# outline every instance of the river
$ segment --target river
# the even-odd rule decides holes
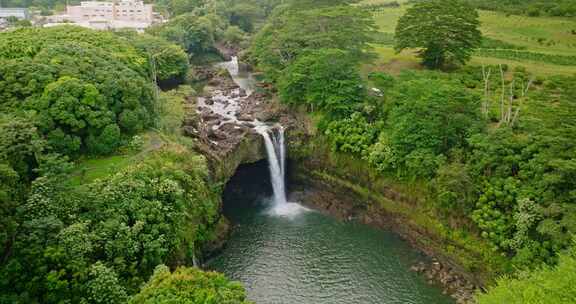
[[[224,214],[234,223],[234,230],[224,251],[208,263],[209,268],[225,273],[230,278],[241,282],[246,287],[249,299],[261,304],[320,304],[423,303],[455,303],[450,297],[442,294],[440,289],[427,283],[424,277],[409,270],[410,266],[425,258],[394,234],[354,222],[342,221],[317,211],[303,209],[283,216],[271,211],[274,206],[269,173],[264,161],[254,165],[241,167],[226,187],[224,198]]]

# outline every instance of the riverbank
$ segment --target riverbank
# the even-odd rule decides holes
[[[331,151],[328,144],[322,136],[315,133],[314,128],[302,129],[313,125],[308,115],[299,115],[301,122],[296,123],[289,133],[289,156],[292,160],[290,182],[295,190],[307,188],[302,199],[316,207],[342,219],[353,219],[372,226],[393,231],[409,242],[416,248],[431,258],[432,262],[426,265],[414,265],[412,269],[421,273],[432,283],[441,285],[445,292],[451,295],[460,303],[471,302],[476,291],[492,281],[505,266],[505,258],[491,251],[484,241],[456,224],[450,225],[435,213],[433,202],[426,194],[425,185],[411,184],[403,184],[397,181],[387,179],[370,168],[364,161]]]
[[[339,218],[354,219],[371,226],[395,232],[410,243],[415,248],[431,258],[431,262],[413,265],[412,270],[421,273],[430,283],[441,285],[444,293],[449,294],[460,303],[468,303],[476,290],[490,280],[497,266],[492,254],[485,251],[484,243],[459,230],[446,227],[425,206],[425,197],[411,187],[401,187],[382,178],[361,161],[331,152],[321,136],[314,131],[314,122],[304,113],[288,111],[273,98],[261,94],[247,98],[232,78],[220,73],[213,73],[208,85],[201,95],[203,105],[188,108],[196,109],[196,118],[188,121],[196,123],[185,125],[188,134],[196,134],[198,141],[198,150],[208,157],[214,183],[224,186],[234,174],[239,166],[265,159],[265,150],[261,136],[245,126],[245,122],[260,117],[270,122],[278,121],[288,129],[287,147],[292,161],[292,172],[290,181],[297,189],[307,188],[302,200]],[[235,100],[222,102],[241,102],[238,115],[245,118],[239,121],[240,126],[223,122],[223,117],[206,108],[206,102],[220,102],[212,97],[216,95],[225,96]],[[214,236],[206,245],[203,251],[205,257],[213,256],[222,250],[231,231],[227,219],[221,214]],[[213,125],[222,127],[214,130]]]
[[[272,303],[295,304],[307,303],[322,304],[347,304],[351,303],[374,304],[384,303],[445,304],[455,304],[454,300],[442,293],[442,289],[427,283],[426,278],[409,270],[412,265],[429,260],[392,231],[383,230],[353,221],[342,221],[332,215],[299,206],[288,213],[278,211],[287,209],[279,207],[290,203],[276,201],[270,179],[270,169],[266,160],[241,166],[229,182],[224,193],[224,214],[233,222],[233,231],[225,249],[206,264],[209,269],[222,272],[232,279],[242,282],[246,287],[249,298],[257,303]],[[296,199],[304,204],[304,200]]]

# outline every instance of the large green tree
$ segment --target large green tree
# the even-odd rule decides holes
[[[270,17],[268,22],[255,37],[250,52],[251,57],[270,80],[275,81],[280,75],[282,70],[295,61],[298,56],[312,50],[318,50],[323,48],[336,49],[348,52],[351,57],[357,60],[364,58],[369,46],[375,26],[372,16],[366,11],[339,1],[329,4],[323,1],[297,0],[287,5],[279,6]]]
[[[479,26],[478,13],[471,7],[458,0],[431,0],[418,2],[412,7],[399,19],[395,32],[396,41],[395,50],[399,52],[408,48],[418,48],[424,65],[431,68],[441,68],[454,63],[464,64],[470,58],[473,51],[481,42],[481,34],[478,28]]]
[[[108,153],[113,151],[120,141],[120,137],[135,134],[151,124],[155,115],[153,86],[149,71],[149,58],[136,48],[127,40],[112,33],[100,32],[69,26],[41,29],[25,29],[2,33],[0,39],[0,109],[9,112],[27,112],[54,150],[67,155],[76,155],[84,151],[96,154]],[[172,59],[179,57],[164,53],[158,56],[158,70],[166,72],[160,75],[167,77],[176,73],[182,73],[182,66],[186,67],[185,55],[174,63]],[[118,127],[120,131],[119,137],[115,135]]]
[[[165,265],[160,265],[156,269],[149,281],[142,289],[140,293],[133,297],[129,304],[144,304],[148,303],[165,304],[173,303],[190,304],[218,304],[222,303],[235,304],[247,304],[251,303],[246,298],[245,292],[241,284],[234,282],[230,282],[224,275],[214,272],[204,272],[195,268],[178,268],[172,273]]]
[[[198,13],[188,13],[175,17],[166,23],[152,27],[147,30],[148,33],[159,36],[180,46],[191,56],[197,56],[214,51],[214,45],[223,31],[226,25],[225,21],[219,16],[212,14],[202,15]]]
[[[314,109],[329,111],[333,113],[347,112],[354,104],[361,102],[365,94],[360,76],[357,71],[357,63],[347,52],[335,49],[321,49],[316,51],[311,51],[301,56],[283,72],[278,81],[278,88],[280,97],[283,102],[291,104],[305,104]]]
[[[182,81],[187,73],[188,67],[188,57],[184,50],[179,46],[169,42],[163,38],[145,34],[139,34],[134,31],[120,31],[115,33],[128,39],[130,43],[140,52],[141,56],[149,60],[150,67],[150,74],[155,73],[156,79],[160,84],[168,81]]]
[[[435,79],[412,79],[407,75],[408,79],[398,84],[391,93],[391,99],[387,105],[387,111],[386,128],[381,132],[379,140],[371,149],[368,159],[382,172],[394,172],[401,177],[433,177],[437,169],[446,159],[450,151],[455,148],[464,148],[467,144],[467,138],[480,130],[482,124],[479,111],[480,96],[459,88],[456,82]]]

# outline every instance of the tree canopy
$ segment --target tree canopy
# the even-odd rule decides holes
[[[150,73],[155,72],[158,83],[174,80],[181,81],[185,78],[188,68],[188,56],[182,47],[169,42],[163,38],[146,34],[139,34],[134,31],[120,31],[115,33],[128,39],[129,43],[137,49],[141,57],[146,58],[150,65],[149,69],[155,68]]]
[[[153,122],[155,103],[152,84],[148,71],[148,59],[126,40],[112,33],[100,32],[68,26],[43,29],[23,29],[0,34],[0,94],[3,98],[0,102],[0,109],[9,112],[21,112],[33,117],[39,131],[43,134],[54,151],[68,155],[77,155],[81,151],[97,154],[108,154],[117,147],[123,135],[132,135],[142,130]]]
[[[305,104],[317,109],[329,111],[333,113],[344,113],[356,104],[362,101],[364,96],[364,91],[361,78],[356,71],[357,66],[356,62],[347,52],[336,49],[319,49],[303,54],[284,70],[278,81],[279,97],[288,104]]]
[[[311,50],[328,49],[338,49],[349,53],[350,58],[357,60],[364,58],[368,49],[375,26],[371,14],[359,8],[345,4],[334,3],[330,5],[320,2],[303,0],[291,2],[287,5],[279,6],[272,14],[267,23],[255,37],[250,50],[250,55],[267,77],[274,81],[279,77],[281,71],[290,65],[301,55]],[[308,8],[303,10],[303,6]]]
[[[222,303],[237,304],[248,304],[252,302],[247,301],[244,289],[239,283],[228,281],[224,275],[214,272],[203,272],[195,268],[177,268],[172,274],[166,266],[160,264],[155,270],[153,275],[148,282],[142,289],[129,303],[132,304],[144,304],[148,303],[165,304],[171,303],[192,304],[218,304]]]
[[[424,65],[431,68],[441,68],[454,63],[463,64],[469,60],[474,49],[480,45],[481,39],[481,34],[478,28],[480,24],[476,10],[459,0],[433,0],[429,1],[419,1],[412,7],[408,8],[405,14],[398,21],[395,34],[396,41],[395,50],[399,52],[408,48],[418,48]]]
[[[38,301],[45,303],[60,303],[64,300],[79,303],[125,303],[128,294],[134,294],[141,284],[146,281],[158,264],[191,261],[195,251],[195,243],[199,244],[210,237],[209,228],[216,220],[220,200],[207,183],[207,167],[203,158],[178,147],[170,147],[157,152],[117,173],[95,181],[81,187],[74,187],[67,175],[42,176],[34,181],[28,197],[13,209],[1,208],[14,213],[12,219],[18,222],[17,228],[2,218],[0,225],[8,228],[2,233],[8,233],[16,229],[17,236],[4,243],[0,268],[3,274],[0,280],[0,302],[10,298],[15,302],[28,303]],[[9,185],[18,177],[12,170],[0,170],[2,185]]]
[[[576,289],[573,287],[576,282],[576,250],[573,248],[566,253],[560,254],[558,266],[545,266],[534,271],[521,273],[516,277],[505,277],[501,278],[497,281],[496,285],[488,289],[487,293],[478,293],[477,300],[479,304],[498,304],[502,303],[519,304],[541,304],[572,303],[576,297]]]

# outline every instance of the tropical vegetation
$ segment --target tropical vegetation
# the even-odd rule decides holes
[[[379,180],[416,192],[415,203],[453,245],[444,251],[473,274],[484,275],[490,289],[477,295],[478,303],[569,303],[574,301],[574,235],[576,228],[576,80],[573,44],[561,42],[576,34],[572,20],[550,16],[575,16],[573,1],[491,1],[459,0],[401,1],[301,0],[158,0],[157,7],[171,19],[150,28],[145,33],[93,31],[72,26],[45,28],[24,27],[0,33],[0,274],[0,303],[249,303],[242,287],[219,274],[191,267],[220,224],[220,184],[212,178],[206,158],[194,150],[196,142],[180,135],[186,103],[195,93],[197,65],[209,65],[218,58],[218,48],[240,49],[257,71],[268,94],[276,94],[285,106],[315,122],[313,141],[328,145],[328,153],[354,160]],[[507,15],[522,14],[527,21],[554,20],[554,29],[564,28],[557,36],[509,39],[515,30],[480,25],[480,21]],[[536,62],[573,72],[555,75],[521,67]],[[57,9],[63,1],[13,1],[9,4]],[[385,24],[377,16],[401,13],[396,24]],[[393,45],[388,54],[380,51],[375,44]],[[470,255],[458,255],[471,247],[476,250]],[[422,60],[421,65],[414,59],[414,50]],[[478,13],[474,8],[498,11]]]
[[[571,264],[562,252],[571,248],[574,227],[575,152],[574,76],[537,76],[520,67],[512,69],[506,64],[460,67],[450,72],[398,71],[393,75],[378,71],[367,75],[363,72],[370,63],[370,43],[379,37],[371,23],[363,23],[364,17],[359,10],[370,11],[363,5],[348,8],[339,19],[358,20],[346,24],[366,25],[355,30],[362,43],[336,43],[340,28],[327,26],[321,17],[309,18],[287,4],[274,14],[256,37],[250,53],[255,64],[277,88],[281,100],[292,107],[305,107],[313,116],[320,134],[330,143],[333,153],[346,154],[365,161],[384,178],[403,184],[424,185],[426,210],[452,229],[462,229],[479,236],[478,246],[504,257],[491,275],[506,274],[493,293],[493,303],[507,302],[503,291],[524,283],[535,291],[537,283],[562,286],[570,285],[570,276],[553,276]],[[447,63],[464,64],[481,44],[478,14],[462,1],[416,1],[399,20],[394,40],[396,51],[417,47],[426,67],[445,67]],[[479,55],[489,51],[493,57],[530,53],[505,42],[486,39]],[[327,8],[324,3],[309,3],[308,12],[320,11],[329,14],[342,4],[336,3]],[[570,302],[570,290],[558,296],[559,302],[545,301],[540,303]],[[299,37],[316,37],[317,43],[299,42]],[[324,62],[323,56],[331,58],[340,69]],[[317,27],[322,29],[322,36],[332,39],[318,39]],[[495,45],[499,48],[497,56],[489,48]],[[397,9],[397,5],[385,5],[382,9]],[[524,298],[520,294],[515,301],[520,304]],[[341,39],[352,39],[344,34]],[[532,59],[522,56],[519,60]]]

